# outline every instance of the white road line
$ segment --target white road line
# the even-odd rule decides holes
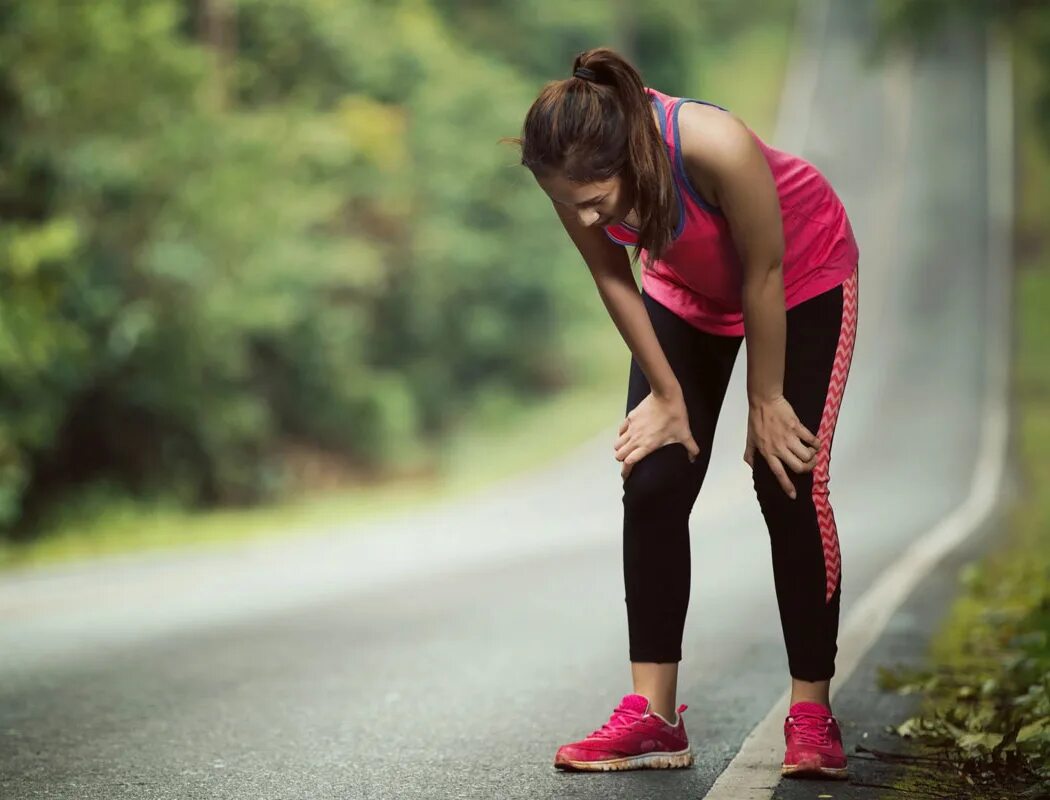
[[[886,626],[892,614],[936,563],[978,529],[995,509],[1004,473],[1008,430],[1007,383],[1009,356],[1008,313],[1011,295],[1011,237],[1013,185],[1013,126],[1012,69],[1009,50],[1001,37],[989,35],[986,70],[988,219],[987,366],[980,450],[967,500],[906,550],[856,602],[840,636],[832,698]],[[784,747],[782,725],[791,693],[787,690],[745,740],[737,754],[705,796],[706,800],[769,800],[780,779],[780,764]]]

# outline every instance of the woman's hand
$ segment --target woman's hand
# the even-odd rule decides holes
[[[792,499],[796,499],[796,490],[785,470],[785,465],[796,473],[810,472],[816,464],[816,456],[822,446],[822,442],[801,423],[787,400],[782,395],[773,399],[751,405],[748,420],[748,432],[743,460],[754,468],[753,456],[756,449],[763,455],[781,486]]]
[[[685,402],[680,394],[673,398],[662,398],[651,393],[629,413],[619,428],[619,436],[614,445],[617,460],[623,462],[621,476],[625,481],[635,464],[657,448],[680,441],[686,448],[691,462],[699,455],[699,448],[691,434]]]

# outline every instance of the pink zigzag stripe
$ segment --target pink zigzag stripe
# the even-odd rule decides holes
[[[843,304],[841,326],[825,406],[822,413],[818,436],[824,445],[814,468],[812,497],[816,511],[823,549],[826,575],[826,603],[830,600],[840,580],[841,558],[836,523],[830,503],[828,486],[831,448],[840,407],[852,360],[856,333],[858,296],[858,273],[856,269],[843,285]]]

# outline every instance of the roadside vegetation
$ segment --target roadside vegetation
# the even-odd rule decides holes
[[[917,743],[962,786],[972,786],[972,797],[1050,798],[1050,225],[1050,8],[1017,2],[998,5],[971,3],[941,6],[940,13],[990,14],[1010,32],[1013,43],[1016,111],[1017,185],[1015,308],[1013,379],[1013,453],[1021,491],[1006,515],[1002,534],[993,551],[961,575],[962,590],[931,647],[927,668],[920,670],[885,669],[880,682],[884,689],[922,695],[921,713],[897,726],[897,733]],[[904,25],[910,6],[925,16],[936,3],[892,3],[898,29],[914,30],[921,26]],[[938,19],[923,17],[923,37],[934,30]],[[947,796],[945,786],[926,786],[933,796]],[[906,777],[899,787],[903,792],[913,788]]]

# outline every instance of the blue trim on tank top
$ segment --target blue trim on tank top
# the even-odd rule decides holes
[[[606,236],[612,241],[617,244],[624,246],[631,246],[636,244],[636,242],[630,242],[618,239],[611,233],[606,229],[604,229]]]
[[[679,98],[675,103],[672,114],[673,118],[672,122],[675,148],[676,152],[675,165],[681,179],[690,195],[699,206],[711,213],[724,216],[720,208],[712,205],[703,198],[691,183],[685,170],[680,141],[678,118],[679,110],[683,103],[690,102],[711,106],[724,111],[728,110],[718,105],[707,101],[690,98]]]

